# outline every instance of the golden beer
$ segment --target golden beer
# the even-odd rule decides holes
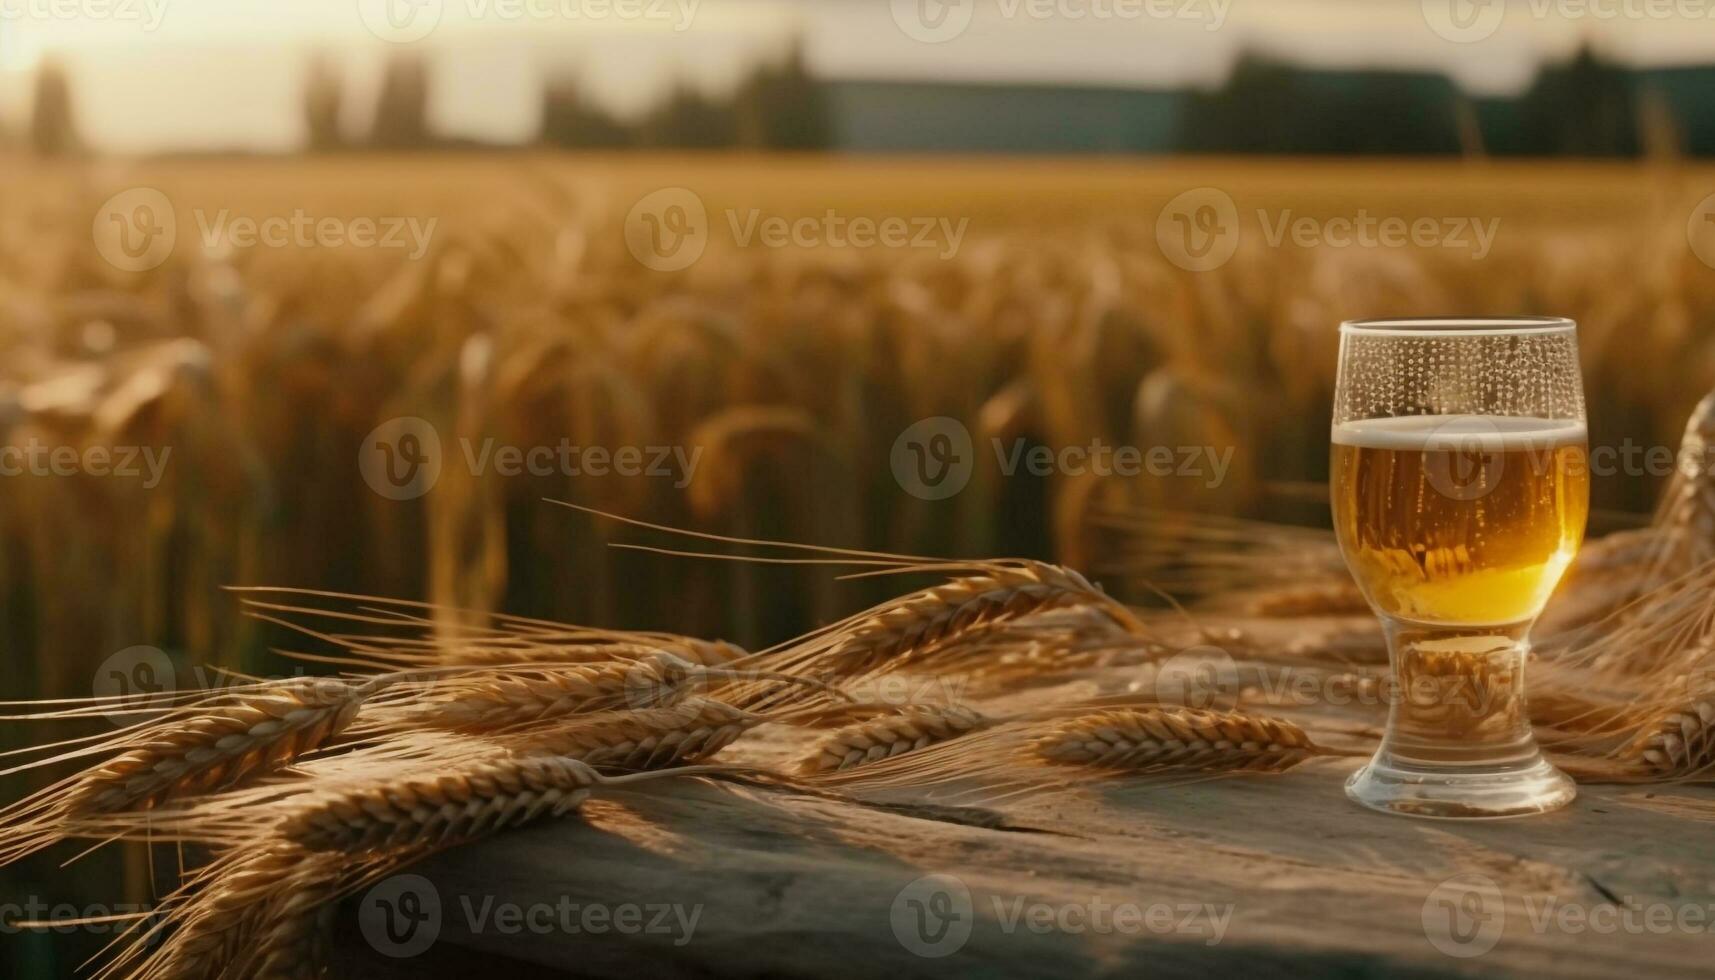
[[[1331,481],[1335,526],[1350,568],[1369,600],[1382,612],[1407,623],[1475,627],[1530,623],[1539,613],[1580,546],[1587,518],[1589,473],[1586,430],[1582,421],[1503,416],[1403,416],[1345,422],[1334,427]]]
[[[1346,782],[1349,798],[1383,812],[1443,818],[1500,818],[1547,812],[1574,800],[1577,786],[1543,756],[1535,740],[1526,693],[1529,631],[1581,544],[1588,511],[1588,449],[1575,323],[1562,317],[1432,318],[1351,320],[1342,324],[1332,425],[1331,492],[1336,531],[1348,567],[1380,618],[1392,669],[1388,724],[1376,754]]]

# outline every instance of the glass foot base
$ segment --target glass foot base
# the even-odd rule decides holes
[[[1538,755],[1532,763],[1498,770],[1472,771],[1468,768],[1411,766],[1389,757],[1378,756],[1348,779],[1345,792],[1352,800],[1378,811],[1418,817],[1452,819],[1505,819],[1544,813],[1564,807],[1576,797],[1575,782]]]

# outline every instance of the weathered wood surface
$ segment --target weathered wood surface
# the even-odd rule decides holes
[[[960,975],[1039,977],[1099,975],[1380,975],[1709,976],[1715,972],[1715,790],[1688,787],[1586,786],[1570,810],[1521,821],[1466,823],[1416,821],[1364,811],[1343,798],[1342,783],[1359,759],[1317,760],[1283,776],[1102,784],[969,806],[931,804],[862,805],[780,791],[681,781],[592,801],[579,817],[446,852],[412,871],[431,881],[442,911],[438,943],[417,959],[391,961],[373,954],[354,923],[376,909],[354,900],[341,910],[341,961],[353,976],[468,975],[474,968],[526,977],[558,971],[588,976],[685,975],[703,976]],[[488,900],[525,906],[678,905],[699,910],[693,931],[570,934],[558,927],[509,935],[490,921],[473,930],[466,906],[480,911]],[[929,933],[951,913],[971,928],[962,944],[954,931],[925,957],[907,947],[919,928],[913,898],[935,902],[932,883],[901,894],[926,875],[949,875],[969,890],[970,902],[930,907]],[[1029,703],[1122,688],[1135,669],[1110,671],[1024,696]],[[758,753],[769,755],[803,735],[763,729]],[[1089,921],[1091,911],[1136,905],[1143,920]],[[1494,895],[1442,883],[1463,874],[1494,883]],[[1059,926],[1031,918],[1053,913]]]

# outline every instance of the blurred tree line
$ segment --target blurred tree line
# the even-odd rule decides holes
[[[1157,145],[1129,147],[1140,152],[1626,157],[1668,152],[1715,156],[1715,67],[1632,70],[1585,49],[1567,62],[1546,66],[1526,91],[1511,98],[1469,97],[1444,75],[1427,72],[1310,69],[1258,56],[1243,57],[1221,89],[1172,93],[1178,122]],[[639,118],[622,118],[589,98],[573,76],[557,78],[543,88],[539,141],[548,146],[599,149],[652,148],[816,150],[833,146],[842,83],[816,78],[796,45],[776,62],[759,65],[729,94],[713,95],[681,83]],[[419,57],[402,53],[387,64],[367,133],[356,133],[341,121],[346,102],[342,77],[325,58],[313,61],[302,93],[307,148],[319,152],[347,149],[445,149],[471,144],[435,134],[429,122],[430,67]],[[75,119],[71,81],[61,66],[45,61],[38,74],[28,139],[42,155],[71,155],[84,147]],[[1001,104],[992,125],[1007,127],[1021,152],[1033,151],[1029,126],[1008,117]],[[1163,92],[1138,92],[1139,113],[1146,98],[1159,105]],[[899,83],[927,93],[936,83]]]
[[[799,48],[793,48],[779,63],[756,66],[731,95],[722,99],[681,84],[639,119],[625,120],[587,99],[573,78],[556,79],[544,88],[539,142],[570,148],[742,148],[785,150],[814,150],[828,147],[830,132],[822,83],[809,73]],[[458,143],[435,135],[428,123],[429,72],[423,60],[409,56],[397,56],[387,65],[367,140],[344,141],[338,111],[342,102],[340,80],[324,61],[317,63],[306,86],[304,109],[310,148],[317,150],[365,147],[386,149],[445,148]]]
[[[1695,153],[1715,152],[1715,69],[1701,68],[1636,71],[1605,60],[1586,47],[1567,62],[1545,66],[1528,89],[1512,98],[1467,97],[1448,77],[1435,73],[1312,70],[1254,56],[1242,59],[1221,90],[1192,95],[1181,118],[1180,148],[1189,152],[1238,153],[1635,157],[1648,152],[1683,150]]]
[[[587,99],[575,79],[565,78],[550,84],[544,93],[542,141],[550,145],[583,148],[717,148],[730,147],[789,150],[827,149],[831,141],[830,107],[823,83],[809,72],[800,48],[794,47],[781,63],[762,65],[752,71],[729,98],[720,99],[680,84],[659,104],[637,121],[623,121]]]
[[[551,146],[583,148],[729,148],[811,150],[828,148],[831,132],[823,83],[808,71],[800,48],[794,46],[779,62],[757,65],[728,97],[715,97],[681,84],[638,120],[622,119],[585,98],[575,80],[566,76],[544,87],[540,141]],[[399,54],[386,64],[368,131],[356,134],[344,122],[345,87],[337,68],[326,57],[312,60],[303,89],[302,108],[306,147],[313,152],[365,149],[405,150],[454,148],[469,144],[436,134],[429,123],[430,70],[426,62],[412,54]],[[62,156],[80,152],[85,145],[79,134],[70,79],[62,64],[46,60],[38,70],[29,136],[30,147],[44,156]]]

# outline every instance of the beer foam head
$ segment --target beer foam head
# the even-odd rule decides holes
[[[1332,443],[1353,447],[1413,451],[1479,451],[1493,453],[1550,449],[1565,445],[1581,445],[1588,441],[1585,422],[1575,419],[1552,419],[1523,416],[1441,415],[1419,415],[1355,420],[1333,426]]]

